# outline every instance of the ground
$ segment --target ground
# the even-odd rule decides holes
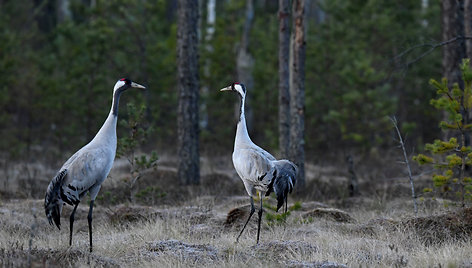
[[[100,192],[94,211],[94,253],[88,253],[87,201],[82,202],[77,210],[72,247],[68,246],[70,206],[66,206],[63,211],[61,230],[49,225],[44,214],[43,199],[34,195],[25,197],[12,195],[0,202],[0,262],[3,267],[79,267],[83,266],[106,267],[186,267],[190,266],[223,267],[361,267],[472,267],[472,210],[453,207],[444,208],[442,200],[429,200],[419,203],[419,215],[415,216],[411,199],[407,194],[408,182],[394,183],[389,179],[374,190],[361,185],[362,196],[353,198],[346,197],[340,189],[337,194],[327,190],[336,187],[325,183],[335,184],[345,182],[347,175],[335,168],[308,165],[308,187],[313,187],[313,194],[293,195],[289,201],[289,206],[298,205],[284,221],[270,221],[264,216],[260,243],[256,246],[257,213],[253,218],[238,243],[234,243],[249,211],[249,200],[244,191],[244,187],[227,163],[209,165],[205,161],[202,170],[202,183],[198,186],[179,186],[171,162],[163,159],[156,170],[148,171],[135,191],[142,196],[132,203],[126,200],[126,190],[121,182],[126,175],[126,165],[119,161]],[[270,208],[274,203],[273,198],[266,198],[265,214],[275,214]],[[37,190],[39,197],[47,187],[41,182]],[[315,198],[319,193],[337,198]]]

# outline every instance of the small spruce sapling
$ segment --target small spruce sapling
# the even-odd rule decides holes
[[[150,156],[143,154],[137,155],[137,150],[140,145],[144,144],[151,133],[153,131],[151,127],[147,128],[142,127],[146,108],[144,104],[138,107],[131,102],[127,104],[127,119],[120,120],[120,124],[129,129],[129,135],[119,139],[117,151],[117,157],[126,157],[126,158],[130,165],[130,171],[129,175],[125,180],[128,190],[128,198],[131,203],[134,203],[135,189],[136,182],[140,179],[144,171],[150,168],[156,168],[158,157],[155,151],[151,152]]]
[[[267,221],[270,226],[279,224],[283,224],[285,223],[288,216],[290,216],[291,212],[293,211],[300,210],[301,208],[301,202],[296,202],[291,206],[288,207],[287,212],[283,212],[284,207],[283,207],[279,209],[283,211],[281,213],[277,213],[276,208],[277,210],[276,206],[273,206],[268,202],[263,201],[263,207],[267,209],[266,214],[265,212],[265,217]]]
[[[453,137],[448,140],[436,140],[431,144],[426,144],[426,150],[430,152],[434,157],[421,154],[417,155],[413,159],[421,165],[428,164],[433,165],[437,172],[433,177],[433,184],[435,188],[440,190],[445,193],[454,192],[460,200],[462,208],[465,206],[465,201],[472,201],[472,179],[466,175],[466,167],[472,167],[472,148],[466,143],[469,133],[472,129],[472,125],[469,120],[468,116],[472,111],[472,72],[469,59],[464,59],[461,65],[462,76],[464,83],[464,90],[456,83],[449,89],[447,79],[443,78],[441,82],[431,79],[430,84],[436,88],[438,97],[431,100],[431,104],[438,109],[446,112],[447,116],[447,120],[440,122],[440,127],[446,131],[450,131],[457,137]],[[426,188],[424,192],[431,192],[434,190]]]

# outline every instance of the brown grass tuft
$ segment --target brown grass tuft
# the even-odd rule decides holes
[[[472,235],[472,208],[466,208],[457,211],[435,216],[420,217],[403,220],[400,225],[413,229],[424,243],[428,245],[442,243],[449,241],[469,239]]]
[[[228,225],[233,225],[236,223],[241,224],[239,223],[243,223],[245,219],[249,216],[250,209],[250,205],[245,205],[247,206],[243,206],[231,209],[228,213],[226,219],[225,224]]]
[[[346,212],[338,209],[332,208],[316,208],[313,210],[302,214],[302,218],[306,219],[313,218],[323,218],[335,221],[337,222],[352,223],[356,222],[357,221]]]

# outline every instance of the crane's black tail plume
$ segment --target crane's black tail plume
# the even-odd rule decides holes
[[[63,202],[61,198],[61,189],[65,178],[67,174],[67,168],[59,172],[56,176],[50,183],[47,190],[45,197],[45,201],[44,206],[46,215],[50,224],[53,225],[53,222],[60,230],[60,218]]]
[[[265,194],[267,195],[271,194],[272,189],[275,193],[277,198],[277,211],[283,206],[284,202],[287,204],[288,193],[291,193],[296,182],[297,171],[297,167],[291,162],[287,160],[279,160],[274,162],[275,167],[274,178],[271,182],[272,185],[269,185],[269,191]]]

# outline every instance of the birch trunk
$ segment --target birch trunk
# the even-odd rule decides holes
[[[216,12],[216,0],[208,0],[207,5],[207,9],[206,28],[204,41],[205,43],[205,50],[210,54],[213,50],[212,41],[215,30]],[[207,105],[205,101],[209,93],[208,85],[202,85],[201,91],[202,99],[203,99],[200,103],[200,129],[208,129],[208,114]],[[209,57],[206,57],[204,61],[203,72],[204,76],[207,78],[211,75],[210,70],[211,62]]]

